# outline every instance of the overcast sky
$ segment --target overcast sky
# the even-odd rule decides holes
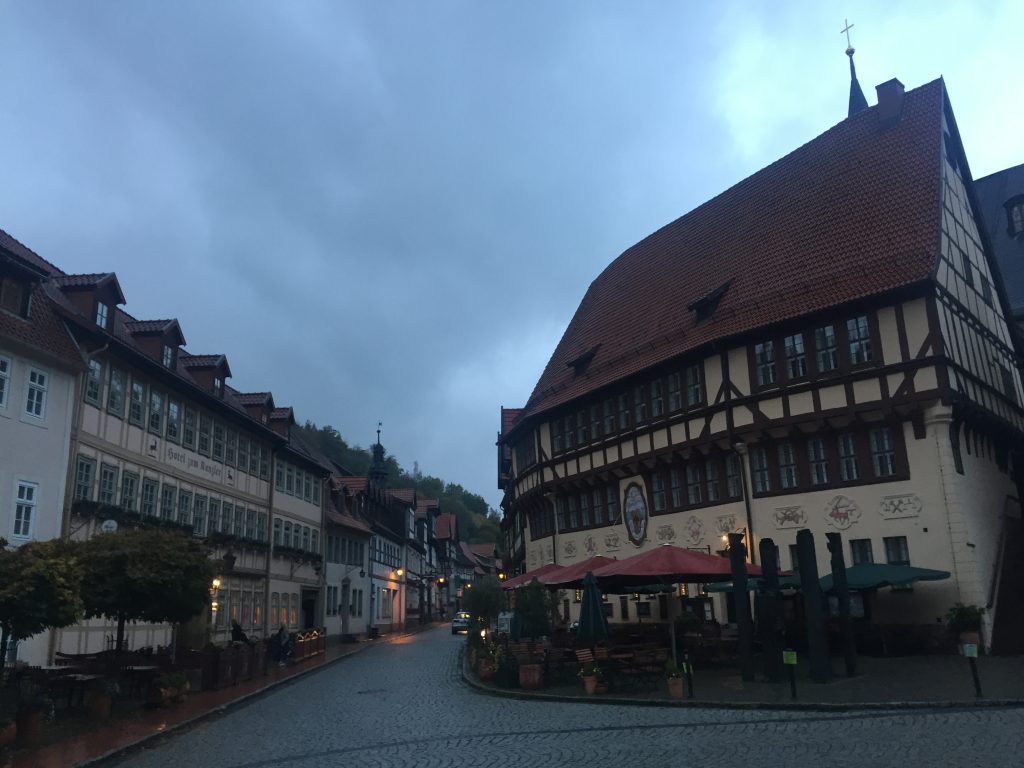
[[[872,105],[875,85],[897,76],[909,89],[944,75],[975,178],[1024,162],[1023,2],[871,2],[745,3],[542,1],[189,2],[0,0],[0,227],[68,272],[115,271],[136,318],[179,318],[191,354],[227,353],[236,389],[273,392],[278,405],[293,405],[298,419],[333,424],[349,442],[368,446],[381,419],[384,445],[404,465],[462,484],[497,505],[495,447],[499,408],[523,405],[590,281],[627,246],[831,127],[846,115],[849,79],[842,22],[850,17],[859,78]]]

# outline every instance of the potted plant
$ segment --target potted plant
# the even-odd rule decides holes
[[[189,684],[187,676],[182,671],[165,675],[157,679],[155,683],[156,690],[159,691],[159,699],[160,703],[165,704],[172,702],[180,702],[184,700],[185,695],[189,689]]]
[[[980,644],[980,633],[983,615],[985,609],[979,606],[956,603],[948,612],[946,618],[947,625],[951,631],[957,633],[960,647],[966,644]]]
[[[670,659],[666,662],[665,671],[669,694],[672,699],[682,699],[683,695],[683,670]]]
[[[117,682],[111,679],[103,679],[88,691],[85,698],[85,704],[90,719],[97,721],[104,721],[110,718],[113,701],[121,692]]]
[[[598,686],[603,680],[603,675],[601,669],[593,662],[587,662],[581,666],[579,673],[578,673],[583,682],[585,691],[589,695],[596,695]]]
[[[550,620],[553,610],[552,599],[547,589],[535,579],[529,584],[516,590],[515,617],[520,633],[524,636],[535,639],[548,635],[550,631]],[[528,690],[534,690],[544,687],[544,651],[531,642],[529,652],[519,659],[519,681],[522,688]]]
[[[42,743],[44,726],[45,721],[52,720],[54,716],[54,704],[52,700],[42,689],[34,685],[29,685],[22,688],[19,695],[16,719],[17,723],[17,744],[22,747],[33,747],[38,746]]]

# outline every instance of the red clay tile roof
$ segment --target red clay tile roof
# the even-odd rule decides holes
[[[368,488],[369,481],[367,477],[345,476],[335,476],[334,479],[340,487],[344,486],[354,493],[364,491]]]
[[[91,274],[59,275],[53,278],[55,283],[62,288],[85,288],[94,287],[113,273],[93,273]]]
[[[327,519],[329,523],[332,523],[354,530],[367,533],[371,533],[371,529],[361,521],[347,513],[337,511],[329,507],[327,509]]]
[[[401,501],[411,505],[415,503],[415,490],[411,489],[390,489],[388,492],[391,496]]]
[[[416,515],[420,518],[426,517],[429,511],[436,509],[439,510],[439,500],[435,499],[423,499],[421,498],[417,500],[416,509]]]
[[[263,405],[272,400],[272,396],[270,392],[260,392],[258,393],[236,393],[236,398],[241,405],[246,406]]]
[[[48,299],[45,284],[37,283],[32,293],[30,318],[24,319],[7,312],[0,312],[0,338],[6,338],[37,352],[73,370],[84,369],[84,364],[79,351],[65,325],[62,318],[58,316],[52,303]]]
[[[124,323],[125,330],[132,334],[139,333],[161,333],[165,331],[171,323],[177,322],[172,319],[163,319],[161,320],[130,320]]]
[[[435,524],[435,539],[454,539],[456,536],[456,520],[455,515],[448,513],[441,513],[437,518]]]
[[[937,258],[940,207],[939,195],[944,84],[939,80],[907,92],[898,124],[880,130],[877,106],[864,110],[627,249],[593,281],[542,374],[520,418],[545,411],[716,340],[929,279]],[[710,318],[698,325],[689,305],[729,281],[733,281]],[[599,344],[599,349],[585,371],[576,377],[568,364]]]
[[[17,240],[4,230],[0,229],[0,247],[11,253],[48,275],[64,275],[63,271],[40,256]]]
[[[506,434],[512,427],[520,415],[523,409],[520,408],[516,409],[501,407],[501,430],[502,434]]]

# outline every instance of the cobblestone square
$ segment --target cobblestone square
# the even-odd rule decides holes
[[[389,768],[451,766],[530,768],[537,766],[747,766],[760,763],[782,766],[1018,766],[1024,738],[1024,712],[1018,709],[998,709],[830,713],[666,708],[527,701],[482,695],[463,684],[457,667],[463,639],[444,628],[384,643],[183,733],[117,760],[115,765],[136,768],[181,768],[185,766],[215,766],[219,768],[275,768],[335,766]]]

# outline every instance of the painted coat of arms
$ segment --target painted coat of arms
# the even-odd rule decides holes
[[[695,545],[699,544],[704,540],[705,528],[703,521],[696,516],[690,516],[687,520],[684,527],[687,541],[690,545]]]
[[[915,494],[884,496],[879,507],[879,512],[882,517],[889,519],[916,517],[920,515],[923,507],[922,500]]]
[[[840,495],[835,497],[826,505],[825,512],[826,521],[838,529],[846,530],[856,523],[861,518],[861,511],[855,503],[845,496]]]
[[[639,485],[633,483],[626,489],[624,515],[629,539],[635,546],[640,546],[646,538],[648,521],[648,510],[644,495]]]
[[[597,552],[597,544],[593,536],[594,535],[589,535],[584,539],[583,546],[584,550],[588,558],[594,557]]]
[[[564,554],[567,558],[574,558],[577,552],[577,546],[575,542],[570,540],[565,542],[563,546],[563,550]]]
[[[671,542],[675,540],[676,536],[675,530],[672,525],[665,524],[658,527],[656,533],[657,540],[660,542]]]
[[[774,521],[777,529],[795,528],[806,527],[807,515],[803,508],[799,506],[790,506],[792,507],[775,508],[773,515]]]
[[[620,546],[620,538],[618,534],[606,534],[604,540],[605,550],[609,552],[615,552],[619,550]]]

